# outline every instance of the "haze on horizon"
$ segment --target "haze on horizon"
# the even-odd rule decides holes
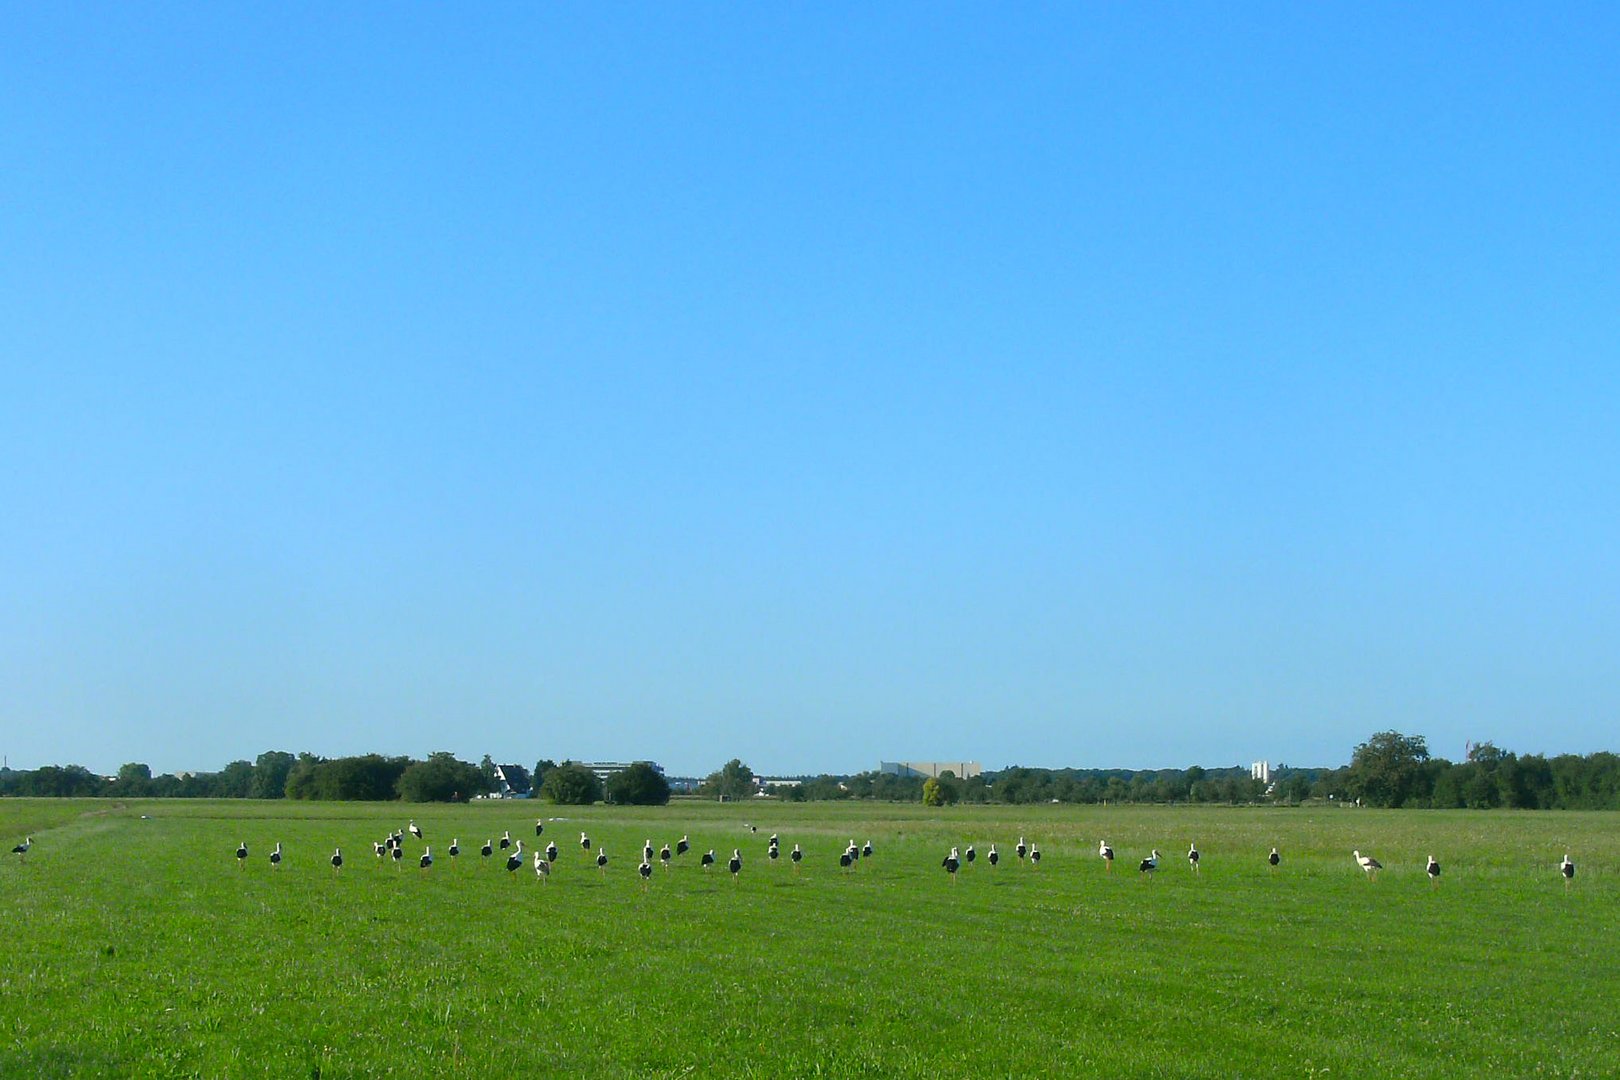
[[[1620,476],[1620,149],[1613,9],[1440,5],[1414,11],[1188,8],[974,11],[915,5],[712,12],[504,7],[475,12],[159,6],[12,6],[0,42],[0,251],[0,751],[19,769],[52,763],[206,771],[261,751],[658,760],[674,773],[705,774],[735,755],[762,773],[853,772],[899,757],[1091,768],[1341,763],[1373,731],[1401,729],[1455,759],[1470,738],[1526,753],[1611,750],[1620,715],[1616,476]]]

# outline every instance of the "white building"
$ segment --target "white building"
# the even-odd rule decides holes
[[[1268,761],[1262,760],[1251,763],[1251,779],[1259,781],[1263,783],[1269,784],[1271,780],[1271,769]]]

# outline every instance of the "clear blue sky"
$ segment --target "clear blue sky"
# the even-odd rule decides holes
[[[736,755],[763,772],[859,771],[894,756],[1081,767],[1339,763],[1375,730],[1417,732],[1454,759],[1468,738],[1544,753],[1620,747],[1620,83],[1613,62],[1620,21],[1612,6],[1087,6],[441,7],[15,4],[0,19],[0,747],[11,763],[207,769],[266,750],[657,759],[676,772],[707,772]]]

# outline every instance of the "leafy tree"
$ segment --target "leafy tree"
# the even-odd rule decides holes
[[[1430,792],[1422,789],[1424,766],[1430,756],[1423,736],[1407,736],[1392,730],[1377,733],[1354,750],[1349,768],[1347,787],[1351,795],[1375,806],[1401,807],[1410,801],[1427,800]]]
[[[567,762],[548,771],[540,790],[541,796],[554,803],[566,805],[589,805],[600,800],[603,794],[601,782],[594,772],[576,763]]]
[[[397,783],[397,790],[403,800],[413,802],[446,802],[467,798],[469,792],[479,792],[483,783],[483,773],[478,766],[456,759],[452,753],[440,751],[430,754],[426,760],[411,763],[401,774]]]
[[[296,760],[291,753],[280,751],[267,751],[259,755],[255,762],[251,787],[251,797],[263,799],[280,799],[285,797],[288,776]]]
[[[700,794],[718,796],[733,800],[753,795],[757,788],[755,776],[752,770],[739,759],[733,758],[719,770],[709,775],[700,787]]]
[[[557,767],[556,762],[549,759],[540,759],[535,765],[531,780],[534,789],[538,791],[543,782],[546,773]]]
[[[284,797],[291,799],[316,799],[315,780],[317,769],[325,760],[308,752],[301,752],[290,769],[284,785]]]
[[[152,782],[152,774],[149,766],[143,763],[127,763],[119,768],[112,793],[122,797],[138,797],[151,794]]]
[[[610,777],[605,786],[605,793],[607,801],[624,805],[663,805],[668,803],[671,794],[668,782],[650,763],[636,762]]]

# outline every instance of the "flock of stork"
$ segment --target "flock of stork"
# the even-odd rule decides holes
[[[645,840],[638,872],[644,891],[650,885],[655,857],[666,872],[674,859],[686,855],[691,846],[685,834],[672,846],[666,842],[656,852],[651,838]],[[379,866],[391,860],[398,869],[404,861],[404,838],[407,833],[417,840],[424,840],[422,829],[412,819],[405,829],[392,832],[384,840],[373,843],[373,852]],[[513,840],[508,829],[498,841],[488,838],[478,850],[482,859],[490,859],[497,850],[504,852],[503,867],[513,874],[525,864],[523,839]],[[532,854],[532,869],[541,883],[548,880],[560,854],[554,840],[539,848],[538,842]],[[953,885],[960,870],[977,862],[977,849],[970,842],[963,851],[953,845],[941,863]],[[843,873],[851,872],[862,858],[870,859],[875,851],[870,840],[858,846],[852,837],[837,861]],[[1020,864],[1038,869],[1042,857],[1039,848],[1021,836],[1013,849]],[[1377,859],[1355,849],[1353,859],[1371,880],[1384,868]],[[1159,867],[1161,854],[1156,848],[1138,864],[1139,875],[1150,881]],[[1557,868],[1567,888],[1573,882],[1576,867],[1567,852]],[[740,848],[734,848],[726,866],[736,882],[744,865]],[[1111,873],[1116,851],[1105,841],[1099,841],[1098,853]],[[435,864],[431,848],[425,844],[416,864],[424,874]],[[594,858],[599,874],[605,875],[610,862],[606,849],[597,845]],[[1431,883],[1438,884],[1442,866],[1429,854],[1425,872]],[[774,863],[781,854],[778,834],[772,833],[767,841],[767,858]],[[1186,856],[1191,872],[1199,873],[1201,856],[1195,843],[1190,845]],[[239,869],[246,866],[251,854],[244,839],[234,851]],[[796,842],[787,857],[798,874],[805,854]],[[271,869],[278,869],[283,859],[282,844],[278,841],[268,856]],[[24,861],[34,841],[31,835],[10,850]],[[341,847],[336,847],[328,860],[335,874],[345,866]],[[718,862],[712,847],[699,858],[701,867],[707,872]],[[1281,854],[1274,846],[1265,860],[1273,873],[1281,864]],[[594,843],[583,830],[578,841],[582,851],[590,857]],[[985,859],[993,867],[999,866],[1000,854],[992,842]],[[453,838],[446,851],[453,861],[462,853],[458,838]],[[535,822],[535,838],[544,836],[544,818]],[[757,834],[757,827],[745,824],[744,828]]]

